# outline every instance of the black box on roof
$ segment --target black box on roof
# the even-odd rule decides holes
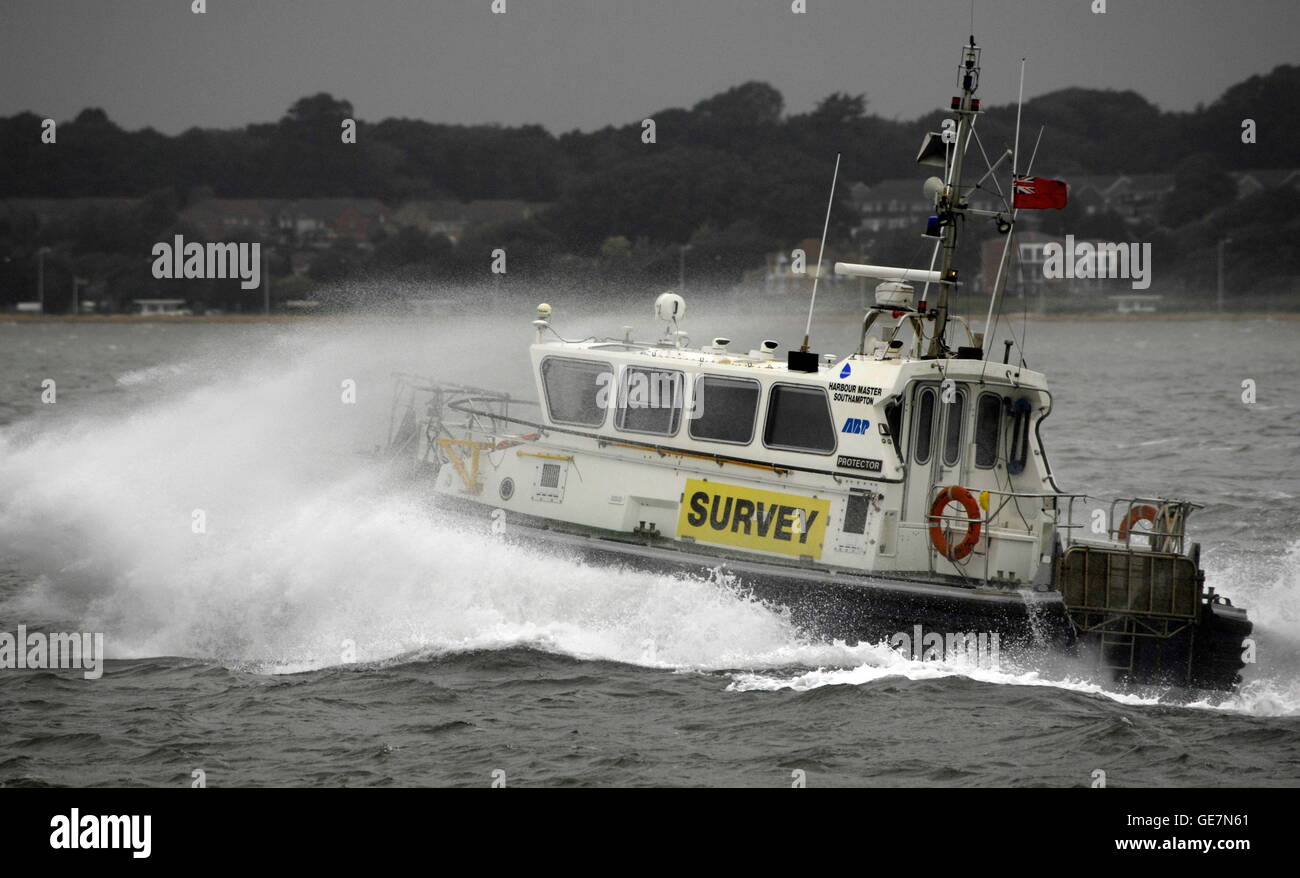
[[[787,368],[791,371],[814,373],[818,371],[819,355],[813,352],[788,350]]]

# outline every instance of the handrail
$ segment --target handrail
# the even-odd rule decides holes
[[[464,407],[474,399],[448,401],[447,407],[466,414],[497,418],[505,422],[525,425],[546,433],[557,433],[595,440],[600,446],[615,445],[656,452],[662,456],[677,456],[708,460],[722,465],[759,466],[780,474],[795,472],[829,476],[837,480],[853,480],[886,483],[896,483],[901,480],[787,464],[773,464],[730,455],[684,449],[672,446],[634,440],[628,437],[615,437],[557,426],[507,415],[480,411]]]
[[[1201,504],[1183,500],[1157,497],[1103,498],[1082,493],[1060,492],[1028,492],[993,488],[976,490],[971,488],[973,494],[986,494],[1004,499],[994,508],[985,509],[979,521],[990,529],[998,515],[1011,500],[1066,499],[1065,509],[1054,503],[1054,528],[1063,535],[1065,546],[1102,541],[1080,539],[1073,533],[1088,527],[1087,522],[1075,523],[1074,514],[1077,501],[1093,501],[1106,510],[1107,520],[1104,541],[1134,550],[1140,549],[1181,554],[1186,542],[1186,519],[1192,511],[1204,508]],[[1118,523],[1131,515],[1133,510],[1147,505],[1154,507],[1158,512],[1152,530],[1135,531],[1131,527],[1121,540]],[[1134,535],[1149,537],[1149,547],[1134,546],[1130,541]],[[931,491],[931,503],[943,489],[943,485],[934,485]],[[969,521],[965,516],[939,516],[940,520]],[[1116,518],[1117,508],[1124,508],[1123,518]]]

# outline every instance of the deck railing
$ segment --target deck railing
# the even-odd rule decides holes
[[[1180,555],[1186,553],[1186,521],[1191,512],[1204,507],[1184,500],[1153,497],[1106,499],[1079,493],[1014,491],[989,489],[971,493],[978,497],[982,515],[976,520],[960,512],[928,517],[929,522],[968,526],[977,521],[983,529],[980,542],[987,547],[988,541],[999,536],[992,529],[1008,519],[1003,514],[1012,504],[1030,532],[1030,521],[1019,501],[1034,501],[1034,510],[1042,509],[1048,512],[1051,525],[1061,534],[1063,546],[1108,544],[1129,550]],[[931,489],[930,504],[945,488],[937,484]]]

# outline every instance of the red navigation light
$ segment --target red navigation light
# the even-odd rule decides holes
[[[971,109],[976,112],[980,111],[980,99],[972,99],[971,105]]]
[[[961,100],[960,96],[954,96],[951,100],[951,109],[956,110],[960,108]]]

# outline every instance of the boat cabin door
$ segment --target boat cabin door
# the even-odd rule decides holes
[[[927,382],[915,384],[911,394],[906,437],[907,469],[903,520],[910,523],[928,523],[929,510],[938,489],[950,485],[964,484],[963,476],[967,413],[969,408],[968,392],[962,384],[949,380],[942,382]]]

